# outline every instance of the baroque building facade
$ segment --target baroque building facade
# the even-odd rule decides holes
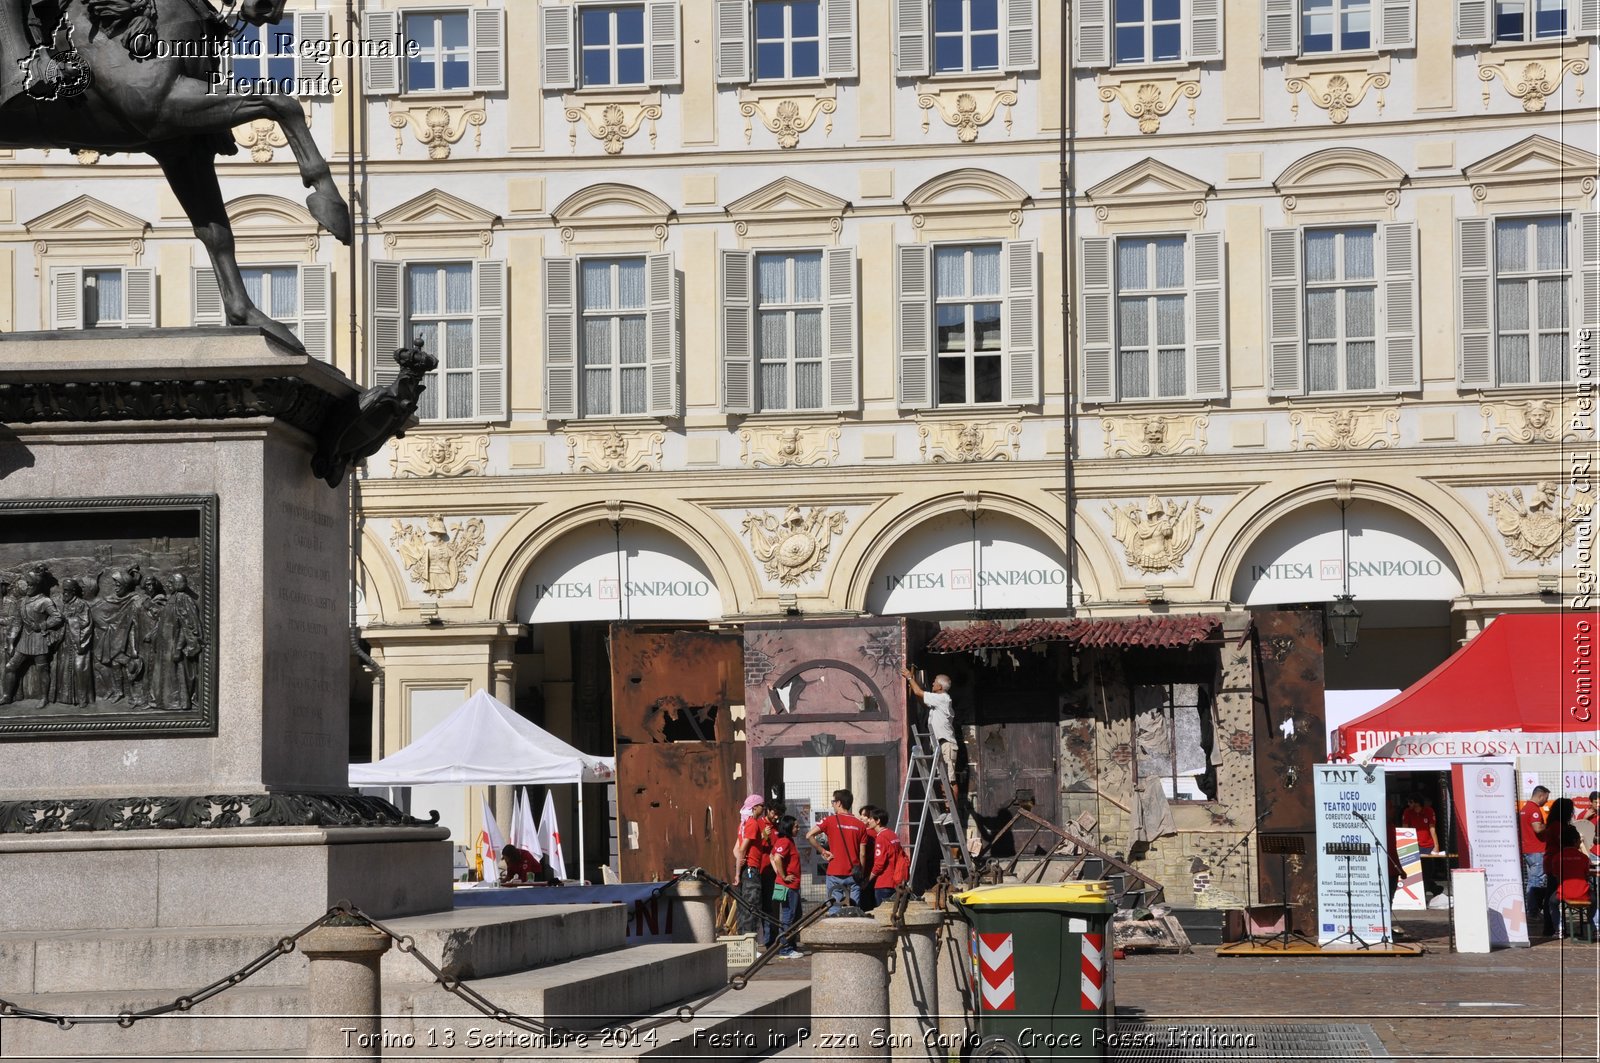
[[[390,352],[419,335],[441,360],[416,429],[374,457],[357,482],[357,625],[370,689],[357,692],[373,756],[397,749],[482,687],[579,743],[609,741],[605,624],[836,617],[1130,617],[1325,603],[1350,593],[1363,615],[1358,650],[1326,657],[1329,688],[1404,688],[1499,612],[1572,603],[1589,562],[1591,483],[1571,463],[1595,449],[1592,330],[1600,317],[1600,233],[1595,212],[1596,5],[1590,0],[1440,0],[1331,0],[838,0],[367,0],[289,0],[290,19],[232,60],[235,79],[302,77],[311,128],[355,202],[357,246],[346,250],[315,229],[280,131],[261,121],[235,130],[239,153],[219,163],[248,281],[261,306],[294,325],[309,350],[364,383],[387,378]],[[0,203],[0,328],[11,329],[214,325],[221,317],[202,253],[154,164],[142,157],[6,152]],[[320,61],[314,43],[356,34],[408,43],[408,58]],[[468,837],[468,802],[438,794],[448,819]]]

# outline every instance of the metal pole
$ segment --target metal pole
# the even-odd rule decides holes
[[[584,785],[580,774],[580,779],[577,785],[578,839],[579,858],[577,880],[581,885],[585,880],[584,797]]]

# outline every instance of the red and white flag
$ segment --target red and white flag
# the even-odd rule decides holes
[[[478,840],[480,856],[482,863],[482,877],[484,882],[497,882],[499,877],[497,868],[501,853],[506,843],[504,837],[501,833],[486,794],[482,798],[481,814],[483,823]]]
[[[552,794],[548,789],[538,829],[538,835],[545,864],[559,881],[567,878],[558,823]]]

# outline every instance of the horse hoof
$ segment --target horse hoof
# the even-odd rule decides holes
[[[352,240],[352,223],[349,210],[343,199],[336,193],[313,192],[306,200],[309,211],[319,224],[342,244],[349,245]]]

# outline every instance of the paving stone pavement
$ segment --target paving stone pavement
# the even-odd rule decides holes
[[[1216,957],[1214,948],[1197,946],[1193,955],[1133,954],[1115,963],[1115,999],[1121,1014],[1154,1024],[1352,1023],[1370,1025],[1393,1060],[1433,1063],[1550,1063],[1600,1059],[1597,1012],[1600,990],[1600,946],[1536,938],[1534,946],[1476,955],[1450,954],[1445,913],[1400,913],[1397,926],[1429,951],[1414,959]],[[789,978],[809,976],[810,960],[789,960],[771,964],[762,975]],[[1308,1058],[1343,1063],[1337,1054]]]

